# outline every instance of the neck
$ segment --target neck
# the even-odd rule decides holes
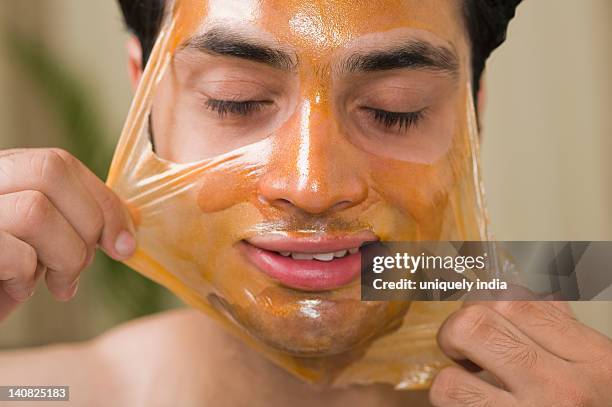
[[[295,376],[284,369],[276,365],[263,355],[218,327],[222,336],[228,336],[224,341],[225,346],[231,346],[233,355],[232,362],[223,366],[228,375],[222,374],[218,377],[233,377],[242,394],[250,400],[265,400],[268,407],[291,405],[293,407],[320,405],[333,407],[338,406],[350,406],[354,407],[369,406],[428,406],[426,391],[396,391],[392,386],[383,384],[369,385],[356,385],[340,388],[336,388],[325,384],[325,379],[316,384],[311,384]],[[328,376],[332,374],[334,369],[329,364],[333,361],[340,366],[347,362],[328,358],[310,359],[310,364],[322,364]]]

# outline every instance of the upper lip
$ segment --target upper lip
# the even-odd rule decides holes
[[[271,251],[284,252],[319,253],[325,253],[338,251],[353,248],[358,248],[365,243],[379,240],[374,233],[367,231],[363,231],[355,234],[337,235],[324,233],[311,235],[303,237],[290,237],[282,233],[270,233],[259,235],[246,239],[248,243],[259,248]]]

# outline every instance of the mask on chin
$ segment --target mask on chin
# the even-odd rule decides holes
[[[426,387],[438,368],[449,362],[436,347],[435,336],[440,323],[459,304],[430,302],[361,302],[359,280],[344,272],[314,281],[301,270],[329,260],[296,260],[284,253],[267,253],[264,261],[292,263],[298,277],[262,272],[261,253],[246,243],[266,234],[292,238],[360,236],[388,241],[417,240],[487,240],[487,225],[478,171],[478,138],[469,74],[458,69],[452,86],[441,85],[428,90],[430,97],[415,91],[414,104],[441,101],[424,116],[381,116],[375,110],[351,110],[351,98],[378,101],[379,93],[374,85],[353,92],[354,80],[338,84],[326,60],[351,47],[375,48],[379,43],[379,32],[414,36],[416,44],[429,39],[428,27],[392,11],[378,19],[381,28],[364,34],[368,16],[341,0],[322,15],[315,9],[284,1],[275,21],[270,17],[275,1],[241,2],[242,6],[203,0],[180,0],[168,6],[165,20],[140,83],[118,145],[107,183],[131,208],[137,227],[138,251],[126,264],[170,290],[186,303],[206,313],[278,365],[304,380],[335,385],[382,382],[406,389]],[[275,41],[298,54],[287,81],[269,81],[264,73],[259,84],[279,96],[279,111],[248,126],[218,124],[247,106],[208,104],[199,115],[188,101],[191,72],[201,76],[200,82],[216,82],[207,76],[220,65],[189,53],[195,37],[212,47],[228,15],[239,16],[242,11],[246,23],[265,29]],[[430,120],[403,136],[385,136],[382,127],[390,124],[405,130],[419,120]],[[360,254],[338,249],[337,258],[326,264],[342,261],[350,269]],[[338,109],[336,99],[346,89],[347,110]],[[432,83],[420,77],[425,74],[417,69],[410,74],[410,81]],[[434,6],[421,6],[420,18],[428,11],[435,16]],[[342,25],[334,24],[334,11],[345,20]],[[387,79],[382,72],[376,83],[384,87]],[[428,118],[427,114],[445,117],[442,121]],[[247,109],[271,109],[265,104]],[[402,91],[389,99],[405,98]],[[209,62],[210,69],[196,68]]]

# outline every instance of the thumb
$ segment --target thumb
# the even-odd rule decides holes
[[[133,255],[137,246],[134,222],[130,213],[126,205],[108,188],[105,192],[108,194],[101,203],[101,207],[105,222],[99,242],[101,249],[111,257],[116,260],[125,260]]]

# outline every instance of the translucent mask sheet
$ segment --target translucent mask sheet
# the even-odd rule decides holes
[[[169,5],[162,28],[138,88],[109,173],[108,184],[130,206],[137,228],[138,249],[127,265],[171,290],[188,304],[208,314],[275,363],[306,381],[336,385],[382,382],[406,389],[426,387],[438,368],[448,363],[435,344],[435,335],[442,320],[459,305],[454,303],[361,302],[359,281],[351,280],[327,291],[289,288],[262,272],[245,256],[245,241],[264,235],[287,237],[339,237],[366,233],[384,241],[421,240],[488,240],[478,166],[478,140],[468,64],[461,33],[447,22],[454,17],[437,11],[441,5],[391,1],[378,16],[371,13],[371,6],[340,2],[275,2],[181,0]],[[372,65],[376,60],[362,56],[381,55],[380,47],[425,59],[391,70]],[[270,54],[250,53],[250,60],[226,54],[229,40],[256,39]],[[410,110],[423,110],[423,115],[384,116],[380,111],[393,111],[398,99]],[[449,49],[458,56],[455,61],[444,52]],[[225,92],[228,103],[213,95]],[[256,104],[236,105],[245,98]]]

